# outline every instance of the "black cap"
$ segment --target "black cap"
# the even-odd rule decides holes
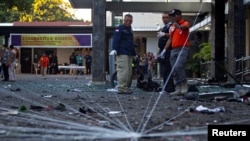
[[[177,9],[174,9],[168,14],[173,16],[176,15],[181,15],[182,14],[181,10]]]

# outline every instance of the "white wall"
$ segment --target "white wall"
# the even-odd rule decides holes
[[[74,51],[74,48],[57,48],[58,63],[61,64],[68,63],[69,65],[69,58],[73,51],[74,52],[77,54],[80,53],[84,56],[85,55],[89,52],[91,56],[93,56],[93,52],[91,51],[79,51],[81,52],[77,51]],[[85,65],[85,59],[83,59],[83,65]]]
[[[146,51],[148,52],[152,52],[156,57],[158,52],[159,51],[158,44],[158,38],[156,37],[147,37]]]
[[[112,26],[112,12],[108,11],[106,11],[106,26]]]
[[[74,53],[74,48],[57,48],[58,63],[60,64],[67,63],[69,64],[69,57],[72,53],[73,51]]]
[[[156,23],[157,24],[162,24],[162,17],[161,19],[162,13],[139,13],[131,12],[129,13],[133,15],[133,20],[132,27],[135,28],[150,27],[157,27]],[[126,14],[128,13],[124,13],[124,15]]]

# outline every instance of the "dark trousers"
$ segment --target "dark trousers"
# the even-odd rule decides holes
[[[81,69],[77,69],[77,74],[84,74],[84,71]],[[81,63],[77,63],[78,66],[83,66],[83,64]]]
[[[86,63],[86,74],[91,74],[91,63]]]
[[[9,68],[7,64],[3,63],[2,66],[4,78],[5,81],[8,81],[9,80],[9,76],[8,69]]]
[[[50,74],[57,74],[58,72],[58,65],[52,65],[50,68]]]
[[[164,90],[167,92],[173,92],[175,90],[174,87],[174,82],[172,74],[171,76],[169,76],[171,72],[171,67],[172,69],[170,62],[170,57],[171,51],[167,50],[169,51],[166,51],[164,61],[160,62],[160,71],[161,75],[163,78],[163,88],[165,84],[167,81],[167,83]]]

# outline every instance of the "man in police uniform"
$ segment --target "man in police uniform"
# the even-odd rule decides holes
[[[171,47],[169,47],[166,51],[164,55],[165,56],[158,56],[158,58],[157,58],[160,64],[160,74],[163,79],[163,88],[162,92],[164,91],[168,93],[173,92],[174,90],[174,83],[172,75],[170,77],[171,68],[170,59]],[[164,24],[164,26],[159,33],[158,31],[157,34],[158,39],[159,37],[158,43],[159,53],[160,55],[163,50],[169,37],[169,29],[172,24],[171,19],[168,12],[164,12],[162,15],[162,20]],[[168,81],[167,83],[165,82]],[[169,80],[168,78],[169,77]]]

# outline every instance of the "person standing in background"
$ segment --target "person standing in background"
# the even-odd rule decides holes
[[[148,75],[148,53],[145,53],[144,56],[144,62],[145,60],[144,69],[144,74],[147,75]]]
[[[9,64],[8,59],[9,61],[9,56],[10,52],[8,46],[6,45],[4,45],[4,48],[2,54],[1,61],[2,65],[2,69],[4,77],[5,78],[1,81],[9,81],[9,75],[8,70],[9,66],[8,62]]]
[[[92,61],[92,57],[88,51],[87,54],[84,56],[85,60],[86,70],[86,74],[91,74],[91,67]]]
[[[165,52],[164,56],[160,57],[157,58],[157,59],[160,64],[160,75],[163,79],[163,88],[162,93],[163,91],[169,93],[174,91],[174,81],[172,75],[170,76],[171,71],[170,56],[172,47],[170,46]],[[172,26],[171,18],[168,12],[164,12],[162,15],[162,20],[164,24],[164,27],[160,30],[162,31],[157,32],[158,42],[159,53],[157,54],[161,54],[164,49],[165,46],[168,40],[169,36],[169,31],[171,24]],[[167,84],[165,84],[167,80],[168,80]]]
[[[57,74],[58,72],[58,59],[56,53],[53,53],[51,57],[50,58],[49,63],[50,61],[50,70],[51,72],[49,73],[53,74]]]
[[[114,34],[112,49],[110,53],[110,55],[116,55],[116,64],[117,76],[118,84],[117,86],[118,90],[118,94],[131,94],[134,92],[133,91],[129,89],[128,85],[131,80],[132,72],[132,65],[133,57],[136,56],[133,37],[133,31],[131,26],[133,21],[133,16],[130,14],[126,14],[123,20],[123,24],[122,24],[115,29]]]
[[[152,52],[148,52],[148,56],[147,54],[148,58],[147,56],[148,60],[148,74],[149,78],[152,78],[154,74],[154,67],[155,57],[153,53]]]
[[[16,50],[15,50],[13,45],[10,45],[9,55],[8,64],[9,64],[8,69],[9,77],[9,81],[14,82],[16,81],[15,69],[16,65],[16,57],[17,53]]]
[[[52,74],[52,66],[50,65],[49,67],[48,65],[47,74]],[[49,57],[49,62],[51,62],[52,54],[49,54],[48,59]]]
[[[76,57],[78,67],[79,66],[83,66],[83,55],[82,57],[81,53],[78,53]],[[79,69],[77,70],[77,74],[85,72],[83,70]]]
[[[69,60],[70,66],[71,66],[75,67],[77,63],[76,56],[74,52],[72,52],[71,56],[70,54]],[[75,75],[76,73],[76,68],[70,68],[70,70],[69,74],[71,75]]]
[[[146,55],[145,54],[141,56],[140,55],[139,62],[140,60],[139,64],[139,68],[143,75],[146,75],[145,70],[146,58],[145,57]]]
[[[189,34],[189,30],[190,26],[189,22],[183,19],[181,10],[175,9],[173,9],[169,14],[173,19],[173,23],[170,28],[169,32],[170,35],[166,45],[162,53],[161,54],[162,57],[166,51],[171,47],[172,47],[170,60],[173,71],[174,78],[175,82],[175,91],[169,94],[172,95],[184,95],[187,93],[188,89],[185,68],[189,54],[189,39],[188,41]]]
[[[44,54],[40,57],[39,61],[41,69],[42,77],[44,79],[46,79],[47,71],[47,69],[49,65],[49,57],[45,54],[47,53],[42,53]]]
[[[83,55],[82,57],[81,53],[78,53],[76,57],[77,63],[78,66],[82,66],[83,64]]]

